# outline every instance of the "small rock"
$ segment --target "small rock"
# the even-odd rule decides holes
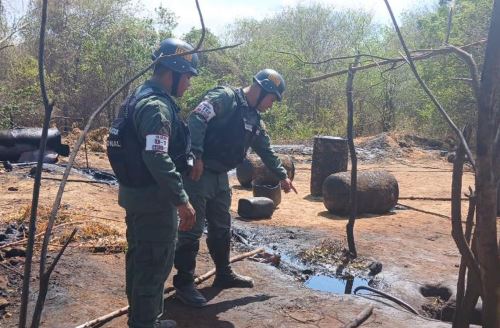
[[[368,266],[369,272],[370,270],[369,275],[373,276],[381,272],[382,270],[382,263],[374,261]]]
[[[9,260],[9,264],[12,266],[17,266],[20,262],[19,260],[12,258],[10,259]]]
[[[26,255],[26,249],[22,248],[12,248],[8,250],[5,253],[6,258],[19,257],[25,257]]]
[[[277,245],[273,245],[272,248],[273,250],[277,250],[278,248],[278,246]]]
[[[2,161],[3,166],[6,171],[7,172],[11,172],[13,168],[12,164],[8,161]]]
[[[6,307],[10,305],[10,304],[6,298],[2,297],[0,297],[0,310],[4,310]]]
[[[302,270],[302,273],[305,274],[309,275],[313,274],[313,271],[310,269],[306,269]]]
[[[18,191],[18,188],[16,187],[10,187],[9,186],[8,191]]]
[[[17,229],[14,228],[10,226],[5,230],[5,234],[9,234],[9,235],[13,234],[17,234]]]
[[[0,274],[0,291],[6,291],[8,286],[7,287],[8,282],[8,278],[5,276],[1,276]]]

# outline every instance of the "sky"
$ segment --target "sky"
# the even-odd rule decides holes
[[[211,31],[218,35],[224,34],[224,27],[239,18],[253,18],[260,19],[275,14],[283,7],[316,2],[331,5],[336,8],[342,9],[346,8],[355,9],[361,8],[374,14],[374,18],[377,22],[384,23],[390,23],[390,18],[383,0],[316,0],[314,1],[308,0],[204,0],[199,0],[201,9],[203,13],[205,24]],[[141,0],[145,5],[148,10],[152,10],[156,7],[162,5],[174,11],[178,17],[178,26],[174,33],[179,34],[187,32],[194,26],[200,27],[199,19],[194,0]],[[403,11],[412,9],[416,7],[437,5],[440,0],[388,0],[392,8],[398,17]]]
[[[199,0],[204,18],[205,24],[211,31],[220,36],[224,34],[225,27],[236,19],[241,18],[250,18],[261,19],[279,12],[283,7],[301,4],[306,5],[313,2],[327,4],[339,9],[363,9],[373,13],[376,22],[390,24],[390,19],[383,0]],[[174,33],[179,36],[189,31],[193,26],[200,27],[199,19],[194,0],[134,0],[145,15],[151,15],[156,7],[163,6],[173,10],[178,17],[179,24]],[[397,17],[405,11],[424,6],[435,6],[440,0],[388,0]],[[30,0],[2,0],[5,6],[12,16],[20,15],[28,4]]]

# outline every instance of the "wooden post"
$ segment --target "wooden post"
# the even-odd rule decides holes
[[[346,171],[347,169],[348,153],[348,147],[347,140],[339,137],[323,136],[318,136],[314,138],[311,174],[311,179],[310,190],[312,196],[322,196],[322,186],[325,179],[330,175],[334,173]]]

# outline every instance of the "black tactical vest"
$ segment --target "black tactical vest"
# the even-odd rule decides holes
[[[211,128],[210,123],[208,125],[205,136],[203,158],[209,160],[214,160],[221,163],[229,170],[234,168],[244,160],[247,152],[256,134],[261,133],[260,128],[260,116],[257,112],[253,113],[257,116],[253,119],[249,119],[248,115],[252,110],[248,106],[241,89],[232,89],[235,95],[237,106],[226,123],[223,129],[219,129]]]
[[[156,183],[150,172],[146,166],[142,158],[142,152],[145,148],[145,143],[140,140],[133,122],[133,118],[136,106],[141,100],[154,95],[167,99],[170,105],[174,108],[174,112],[172,116],[170,140],[174,142],[169,143],[168,154],[174,163],[178,172],[184,172],[192,165],[191,142],[188,128],[178,115],[180,110],[178,106],[168,94],[149,88],[137,95],[135,92],[131,95],[122,103],[118,116],[113,122],[109,131],[107,150],[107,154],[112,168],[120,184],[130,187],[145,187]]]

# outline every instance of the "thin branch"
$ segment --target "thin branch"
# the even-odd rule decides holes
[[[0,45],[1,45],[6,42],[13,37],[13,36],[27,25],[28,24],[24,23],[19,26],[15,27],[13,27],[13,29],[10,33],[0,40]],[[1,47],[0,50],[2,49]]]
[[[454,53],[468,66],[472,83],[473,91],[477,103],[479,101],[480,87],[480,76],[477,64],[471,54],[460,48],[449,44],[449,47],[452,51]]]
[[[460,264],[457,284],[456,301],[456,308],[453,321],[453,327],[468,327],[469,324],[470,323],[463,319],[465,310],[464,306],[465,286],[465,280],[467,268],[466,262],[464,257],[462,256]],[[468,213],[466,221],[466,229],[464,234],[466,242],[470,245],[472,233],[474,217],[476,206],[476,198],[473,190],[469,187],[470,192],[469,199],[469,204]]]
[[[18,275],[22,278],[24,278],[24,277],[23,273],[22,273],[16,269],[5,264],[0,262],[0,266],[4,268],[9,271]]]
[[[3,245],[0,246],[0,250],[3,249],[14,246],[23,244],[29,241],[28,240],[27,238],[20,240]],[[78,220],[80,221],[75,221],[63,223],[59,225],[54,226],[52,230],[71,225],[83,223],[87,223],[89,221],[87,220]],[[35,239],[44,235],[44,231],[35,235]],[[78,215],[86,216],[87,215],[79,214]],[[99,219],[105,219],[103,218],[95,217]],[[112,219],[108,219],[106,220],[110,220]],[[87,216],[91,217],[90,215]]]
[[[451,217],[452,229],[451,233],[459,251],[466,263],[468,268],[472,271],[478,280],[481,281],[480,269],[477,261],[469,246],[465,237],[461,221],[461,199],[462,181],[465,150],[463,142],[458,148],[453,166],[451,193],[452,193],[451,212]]]
[[[451,80],[456,81],[462,81],[470,83],[474,82],[473,81],[473,79],[469,78],[462,78],[458,77],[456,78],[451,78]]]
[[[15,45],[11,44],[6,44],[8,45],[2,46],[1,45],[0,50],[1,52],[4,48],[5,49],[9,47],[13,47]]]
[[[449,42],[449,38],[451,33],[452,25],[452,21],[454,10],[454,4],[453,1],[450,5],[450,8],[448,16],[447,27],[447,32],[445,40],[445,42],[443,43],[448,44]]]
[[[48,98],[45,85],[44,72],[44,59],[45,33],[47,18],[47,6],[48,0],[43,0],[42,7],[42,13],[40,31],[40,36],[38,54],[38,71],[41,91],[45,112],[41,138],[40,142],[36,173],[34,183],[30,217],[28,243],[26,253],[26,258],[24,268],[24,272],[20,310],[19,321],[19,328],[24,328],[26,325],[27,313],[31,275],[34,242],[36,231],[36,221],[41,181],[42,168],[48,133],[53,104]]]
[[[358,57],[365,57],[374,59],[387,60],[392,60],[392,59],[375,55],[368,54],[364,54],[345,56],[335,57],[326,59],[321,61],[315,62],[306,61],[301,58],[296,54],[288,52],[280,51],[273,51],[276,53],[294,56],[297,60],[303,64],[313,65],[317,65],[327,63],[332,61],[341,60],[351,59],[355,59]]]
[[[38,328],[40,324],[41,316],[43,310],[44,304],[48,290],[50,277],[53,271],[70,242],[72,241],[78,229],[74,228],[71,234],[68,238],[63,246],[60,250],[50,266],[49,267],[46,272],[40,274],[40,283],[39,296],[37,299],[37,303],[34,310],[31,328]]]
[[[370,305],[367,307],[361,312],[357,315],[355,319],[344,325],[344,328],[354,328],[358,327],[370,317],[372,313],[374,308],[373,305]]]
[[[392,301],[411,312],[414,314],[419,315],[417,310],[412,307],[411,305],[400,299],[387,293],[377,289],[367,286],[360,286],[355,288],[353,294],[356,295],[358,291],[363,290],[367,290],[382,296]]]
[[[452,120],[439,102],[433,94],[426,84],[421,78],[417,70],[410,53],[407,47],[398,25],[395,18],[388,0],[384,0],[390,15],[397,34],[401,44],[404,50],[406,55],[405,60],[407,60],[410,67],[416,78],[419,83],[436,107],[459,138],[464,147],[466,153],[468,157],[470,162],[475,170],[475,161],[473,157],[469,147],[462,133]]]
[[[425,53],[411,57],[413,61],[423,60],[431,58],[440,55],[448,54],[452,52],[451,47],[445,47],[437,49],[416,50],[416,52],[425,52]],[[392,58],[394,59],[385,60],[370,64],[356,67],[354,71],[358,71],[368,69],[375,67],[397,63],[406,62],[405,58]],[[338,71],[329,73],[322,75],[310,78],[303,78],[302,81],[307,83],[320,81],[329,78],[341,75],[347,74],[349,70],[348,69],[344,69]],[[482,40],[478,41],[459,47],[461,49],[465,49],[482,44],[487,42],[487,38]]]

